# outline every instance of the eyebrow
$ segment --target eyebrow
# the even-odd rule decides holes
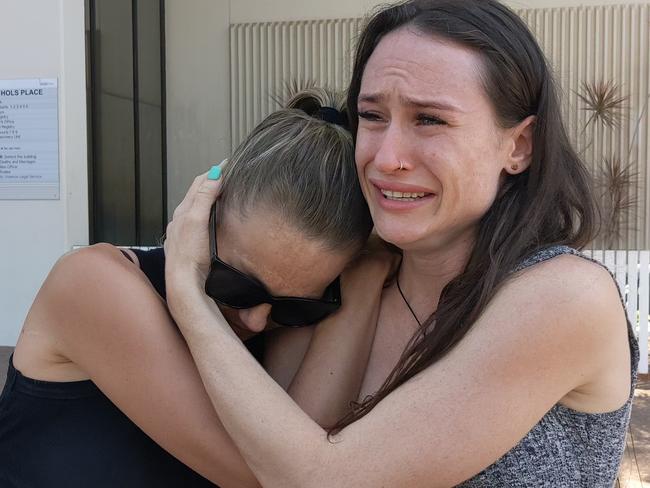
[[[402,104],[416,108],[431,108],[446,111],[459,112],[463,113],[466,111],[453,104],[439,100],[431,100],[419,99],[402,96],[398,97]],[[358,97],[358,102],[381,103],[385,101],[387,97],[385,95],[378,93],[371,93],[369,94],[360,94]]]

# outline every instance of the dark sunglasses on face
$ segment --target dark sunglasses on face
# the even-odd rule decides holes
[[[298,327],[310,325],[318,322],[337,310],[341,306],[340,287],[340,282],[338,277],[327,287],[321,299],[316,299],[297,297],[276,297],[270,294],[260,282],[224,262],[218,258],[216,232],[216,203],[212,206],[209,224],[209,237],[211,257],[210,271],[206,280],[205,287],[206,294],[219,304],[238,309],[252,308],[263,303],[271,304],[271,319],[278,324],[291,327]]]

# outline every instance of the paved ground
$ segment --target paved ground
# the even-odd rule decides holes
[[[636,393],[629,435],[617,486],[621,488],[650,488],[650,375],[643,375],[640,379]],[[0,347],[0,389],[4,386],[8,361],[12,348]]]

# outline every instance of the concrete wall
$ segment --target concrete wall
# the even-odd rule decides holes
[[[45,276],[57,258],[76,244],[88,243],[86,120],[84,26],[84,0],[0,0],[0,79],[37,78],[58,78],[59,92],[60,201],[0,201],[0,345],[14,345],[29,307]]]
[[[230,128],[229,47],[229,34],[230,2],[226,0],[167,0],[165,7],[166,30],[167,142],[169,216],[181,200],[195,175],[208,170],[213,161],[219,161],[230,153]]]

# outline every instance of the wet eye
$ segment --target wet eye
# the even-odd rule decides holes
[[[362,111],[358,112],[358,117],[365,120],[370,121],[378,121],[382,119],[378,116],[378,115],[371,112],[360,112]]]
[[[417,120],[420,125],[446,125],[446,122],[445,122],[441,119],[437,117],[425,114],[420,114],[417,116]]]

